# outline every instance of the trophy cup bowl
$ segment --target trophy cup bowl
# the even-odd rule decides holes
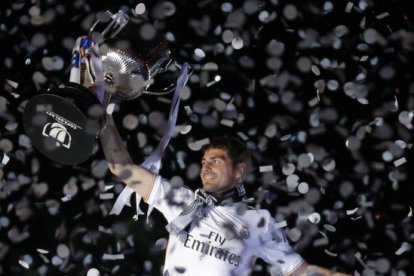
[[[165,71],[171,61],[171,53],[166,40],[162,34],[156,34],[150,39],[142,39],[139,33],[139,25],[135,24],[128,24],[113,38],[100,37],[99,48],[99,53],[102,59],[105,91],[110,92],[121,98],[128,100],[141,96],[143,93],[156,94],[168,93],[172,91],[171,89],[172,85],[158,91],[150,91],[149,89],[156,75]]]
[[[145,83],[149,78],[149,73],[147,65],[142,60],[135,58],[127,53],[126,51],[112,47],[112,41],[107,41],[103,46],[99,47],[102,58],[102,62],[104,78],[104,83],[105,91],[109,92],[127,100],[138,97],[146,87]]]

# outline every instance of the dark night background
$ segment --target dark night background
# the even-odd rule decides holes
[[[123,10],[131,16],[143,18],[167,37],[175,61],[190,63],[194,71],[182,94],[177,126],[191,126],[191,131],[175,134],[164,155],[161,174],[175,183],[197,188],[200,152],[193,146],[204,139],[226,134],[240,134],[253,152],[253,166],[245,182],[249,195],[255,197],[257,206],[268,209],[278,222],[286,221],[285,231],[292,245],[308,262],[357,275],[412,275],[414,231],[412,221],[413,197],[413,144],[414,88],[413,73],[414,21],[412,0],[311,1],[254,0],[238,1],[94,1],[90,0],[60,1],[1,1],[0,5],[0,127],[0,275],[97,275],[97,270],[102,275],[161,275],[167,234],[163,217],[155,211],[147,219],[142,215],[137,222],[132,219],[135,208],[126,207],[118,217],[108,214],[123,186],[109,174],[101,148],[86,162],[72,167],[52,163],[33,148],[22,126],[23,105],[32,97],[69,80],[72,47],[76,38],[87,33],[99,12]],[[121,102],[114,116],[134,160],[139,164],[155,148],[162,133],[161,125],[168,117],[170,95],[159,97],[143,96],[134,100]],[[253,275],[266,275],[267,264],[258,261]],[[146,12],[138,16],[134,11],[139,3],[145,3]],[[122,259],[110,260],[104,254],[122,254]],[[272,166],[271,170],[263,172],[263,166]],[[310,219],[319,213],[320,221]],[[212,82],[217,75],[222,78],[216,83]]]

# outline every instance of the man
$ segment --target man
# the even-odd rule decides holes
[[[266,210],[249,209],[244,201],[244,189],[241,182],[246,171],[250,155],[244,144],[236,138],[219,138],[204,147],[200,175],[203,187],[194,192],[184,187],[174,187],[164,179],[133,163],[114,124],[112,117],[108,115],[108,122],[100,137],[105,155],[112,173],[144,198],[146,202],[159,210],[168,221],[167,229],[170,234],[165,260],[164,275],[192,275],[196,276],[207,275],[250,275],[256,258],[261,258],[272,266],[272,275],[344,275],[320,267],[309,265],[290,247],[282,231],[277,229],[270,213]]]

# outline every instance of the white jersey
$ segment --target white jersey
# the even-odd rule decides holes
[[[275,275],[287,274],[297,268],[304,261],[289,245],[282,231],[275,228],[275,223],[268,211],[263,209],[239,211],[244,203],[235,203],[225,206],[208,207],[204,217],[199,221],[191,223],[187,236],[181,237],[170,235],[166,254],[164,270],[164,275],[188,275],[193,276],[214,275],[227,276],[234,275],[241,276],[250,274],[256,258],[260,258],[274,267]],[[168,222],[179,216],[185,206],[192,202],[195,198],[194,192],[184,187],[173,189],[170,183],[157,175],[148,199],[148,203],[156,208],[164,215]],[[242,238],[235,236],[220,215],[221,210],[238,216],[248,234]]]

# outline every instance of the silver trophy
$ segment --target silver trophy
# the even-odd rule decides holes
[[[101,57],[105,91],[115,94],[120,97],[129,100],[137,97],[143,94],[163,94],[173,92],[175,84],[169,84],[164,88],[156,90],[150,89],[155,77],[160,73],[166,71],[172,61],[171,54],[168,44],[164,36],[156,32],[153,26],[144,22],[136,22],[129,18],[126,14],[120,11],[114,15],[107,11],[98,15],[98,19],[90,30],[89,36],[93,41],[99,45],[99,54]]]

